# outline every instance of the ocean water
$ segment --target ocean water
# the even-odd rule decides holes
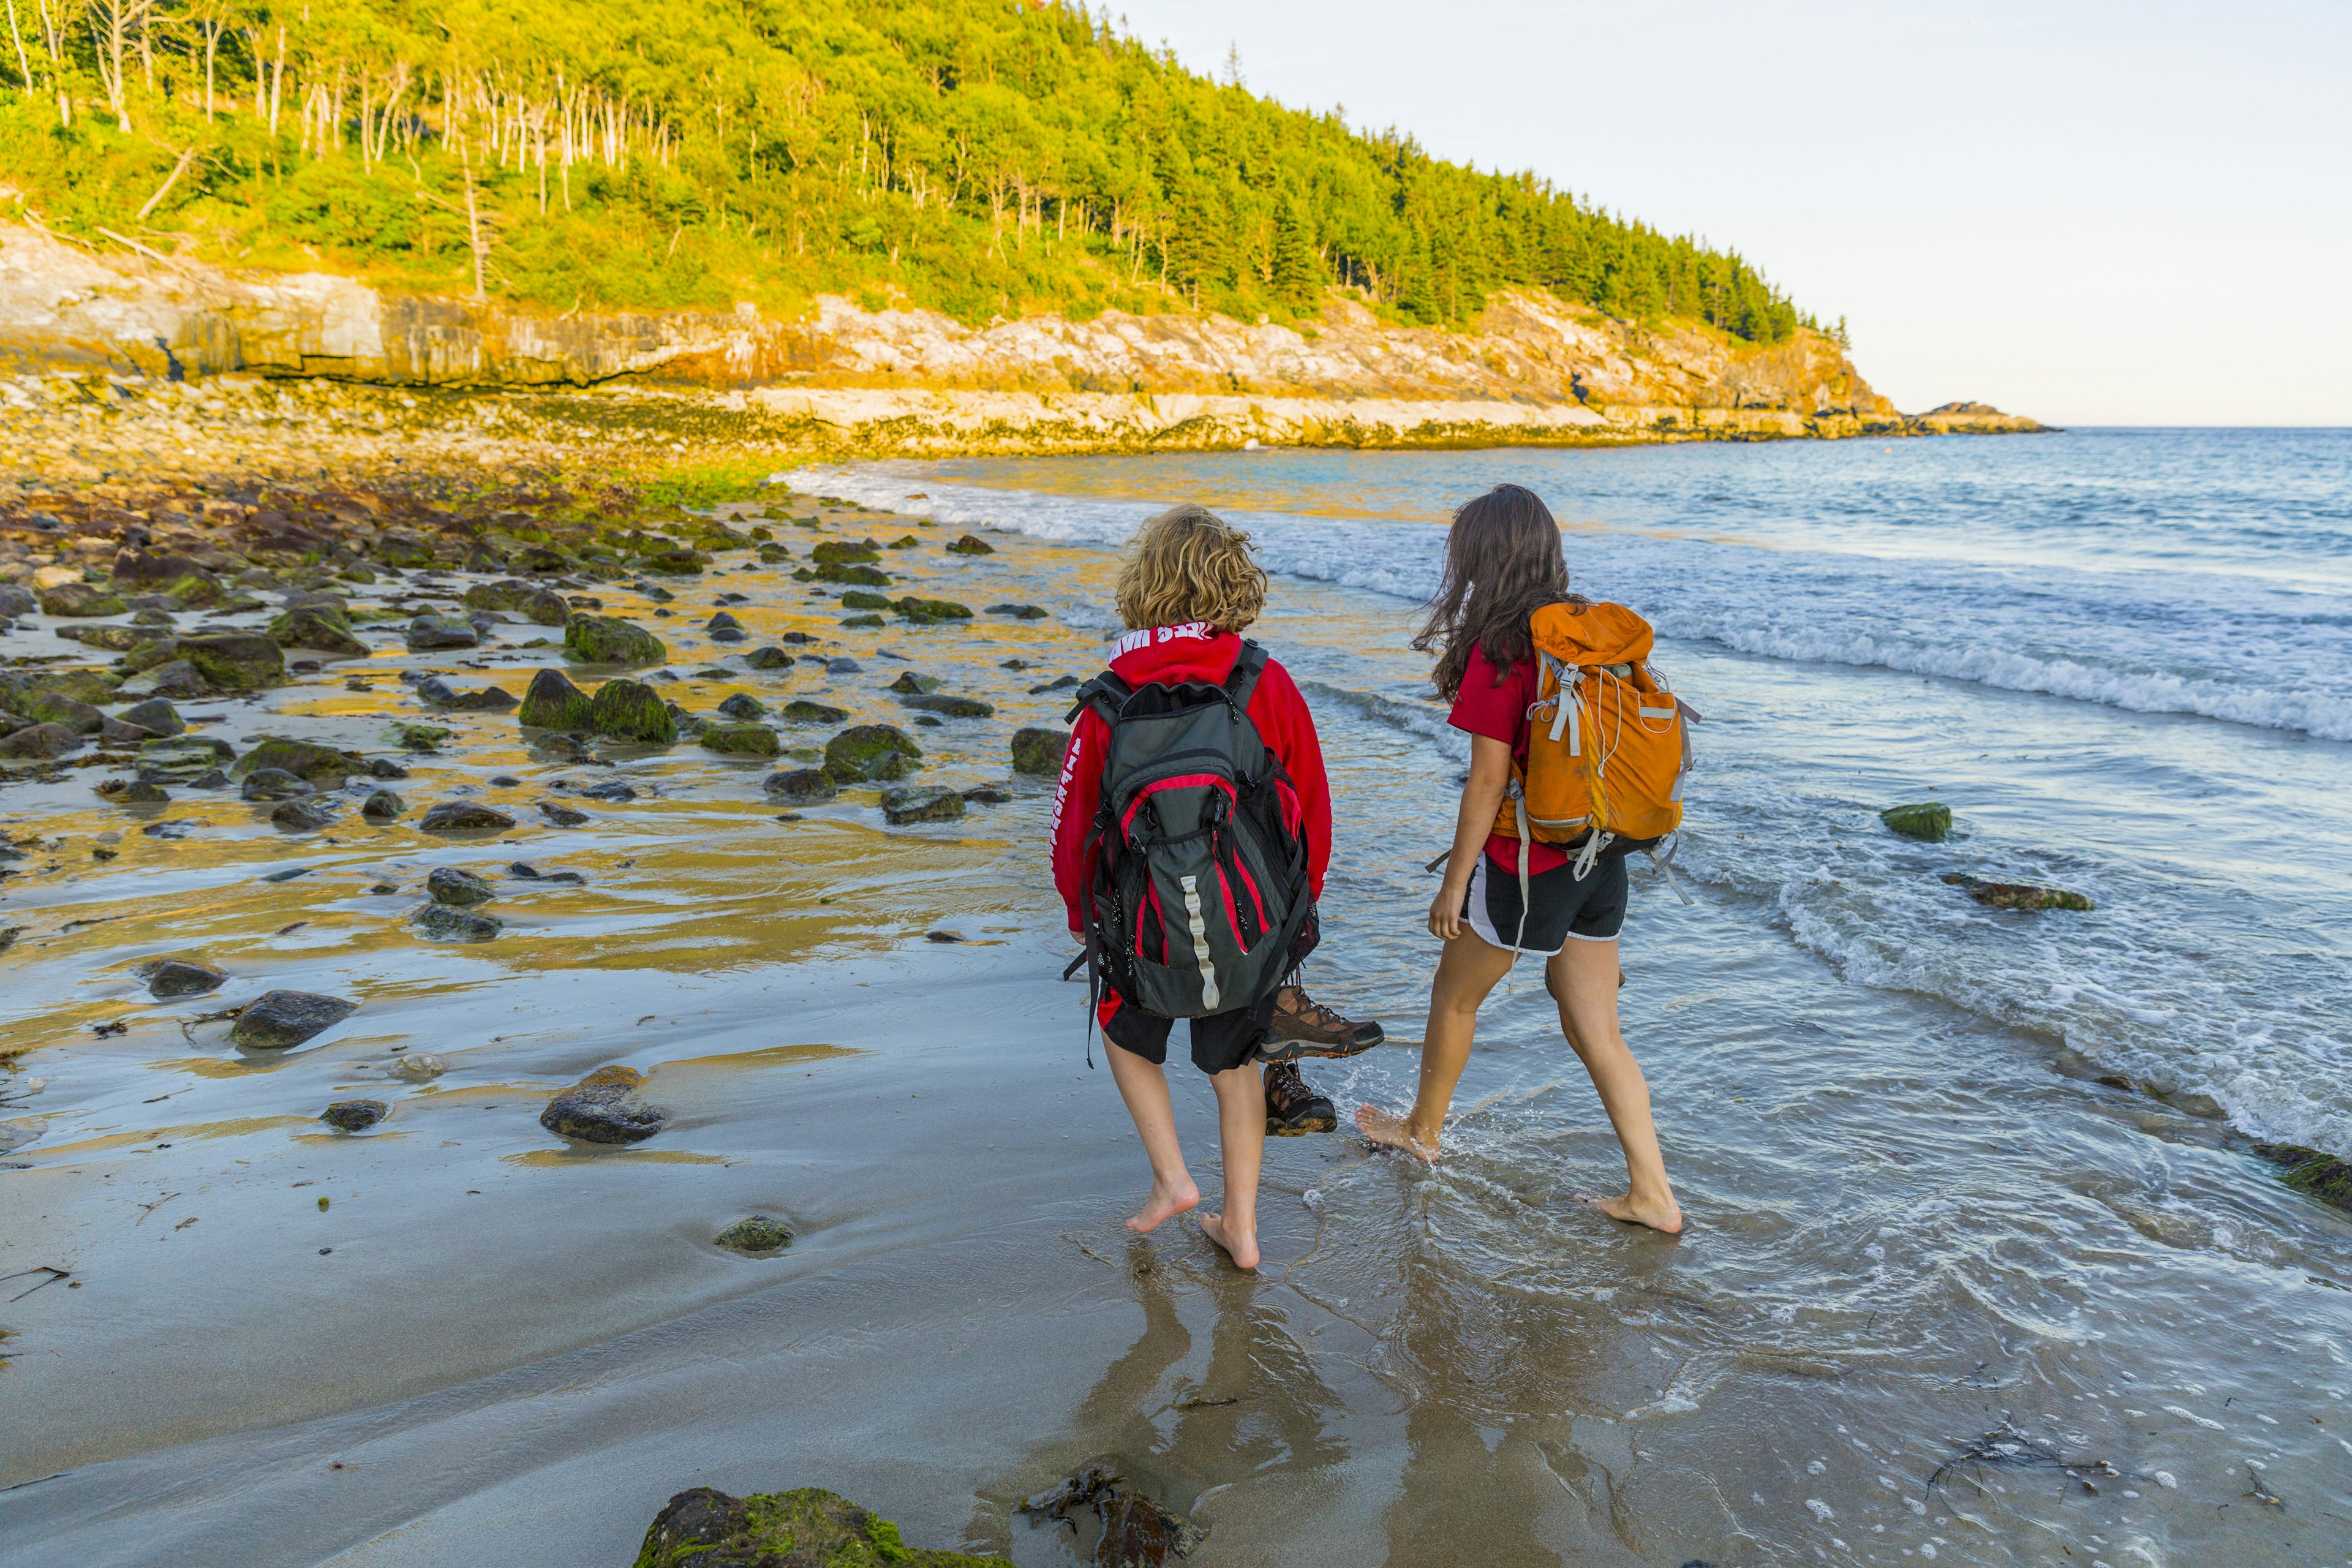
[[[1497,481],[1529,486],[1555,510],[1579,588],[1633,605],[1660,629],[1659,662],[1706,719],[1681,860],[1855,984],[1925,994],[1990,1020],[2035,1032],[2169,1098],[2205,1097],[2249,1134],[2352,1152],[2352,431],[2094,430],[2038,437],[1431,454],[1296,452],[872,466],[795,474],[797,485],[954,522],[1113,550],[1151,507],[1196,498],[1250,530],[1279,584],[1265,634],[1325,703],[1377,719],[1435,755],[1467,755],[1427,693],[1424,660],[1399,646],[1438,577],[1448,509]],[[1936,879],[1944,869],[2076,888],[2101,905],[2090,919],[1993,913]],[[1930,797],[1953,805],[1958,831],[1946,846],[1912,846],[1877,826],[1880,806]],[[1065,618],[1109,625],[1107,606],[1083,601]],[[1301,619],[1318,624],[1307,647],[1285,643]]]

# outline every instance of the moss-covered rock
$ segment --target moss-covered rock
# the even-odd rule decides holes
[[[796,700],[783,706],[779,716],[784,721],[796,723],[840,724],[845,721],[848,716],[846,710],[834,706],[805,700]]]
[[[906,1546],[896,1526],[828,1490],[809,1489],[738,1498],[706,1487],[674,1495],[650,1526],[633,1568],[1013,1568],[1006,1559]]]
[[[104,715],[96,706],[59,691],[37,690],[26,693],[16,700],[17,711],[37,722],[64,725],[78,734],[88,735],[99,733],[104,724]]]
[[[389,727],[393,739],[404,751],[422,754],[436,752],[441,742],[456,732],[449,727],[401,721],[396,721]]]
[[[2046,886],[1988,881],[1962,873],[1945,873],[1942,881],[1964,889],[1975,901],[1991,908],[2016,910],[2063,910],[2090,912],[2096,908],[2093,900],[2084,895]]]
[[[929,693],[900,696],[898,700],[901,705],[909,709],[952,718],[982,718],[993,716],[994,710],[991,704],[976,699],[949,694]]]
[[[794,1236],[787,1225],[768,1215],[754,1215],[734,1222],[714,1237],[714,1245],[747,1257],[764,1258],[775,1256],[791,1245]]]
[[[500,832],[515,826],[515,819],[502,811],[478,802],[458,800],[440,803],[429,808],[417,826],[429,832]]]
[[[770,646],[755,649],[744,656],[744,664],[751,669],[764,671],[786,668],[793,662],[792,657],[780,647]]]
[[[177,656],[191,664],[208,685],[224,690],[256,690],[281,684],[286,676],[282,651],[275,640],[267,636],[247,633],[224,633],[179,638],[176,648]]]
[[[838,782],[874,780],[886,776],[887,760],[894,756],[902,759],[899,766],[887,776],[898,776],[907,763],[922,757],[921,748],[902,731],[892,725],[875,724],[852,727],[829,739],[824,751],[824,770]]]
[[[519,722],[525,727],[570,731],[592,729],[593,698],[572,683],[562,670],[543,667],[534,674],[519,710]]]
[[[1903,837],[1924,842],[1941,842],[1950,835],[1953,816],[1948,805],[1929,802],[1889,807],[1880,813],[1882,821],[1890,830]]]
[[[707,724],[698,738],[699,745],[720,754],[764,758],[772,758],[780,754],[781,747],[775,732],[761,724],[748,722]]]
[[[354,635],[342,611],[320,605],[307,605],[284,611],[268,623],[268,635],[282,647],[301,647],[347,657],[366,657],[373,650]]]
[[[659,637],[624,619],[577,613],[565,623],[564,648],[568,657],[583,663],[629,666],[662,663],[668,652]]]
[[[262,769],[280,770],[320,789],[340,789],[351,773],[365,772],[364,761],[353,754],[309,742],[267,736],[236,762],[230,772],[233,777],[245,778]]]
[[[887,822],[894,826],[959,819],[965,815],[967,803],[961,792],[939,786],[901,785],[884,790],[879,801]]]
[[[668,1112],[640,1099],[637,1093],[646,1081],[642,1074],[625,1066],[614,1065],[598,1068],[552,1098],[539,1118],[543,1128],[567,1139],[600,1144],[630,1144],[653,1136],[666,1122]],[[717,1568],[717,1560],[706,1560],[703,1568]]]
[[[677,725],[667,703],[646,683],[629,679],[614,679],[604,682],[593,698],[587,728],[599,734],[621,740],[664,745],[672,744],[677,738]]]
[[[452,867],[436,867],[426,879],[427,893],[434,902],[453,907],[466,908],[489,901],[496,894],[493,886],[479,875]]]
[[[341,998],[289,990],[272,990],[243,1007],[229,1036],[234,1044],[248,1049],[280,1050],[299,1046],[355,1012],[359,1005]]]
[[[38,590],[37,596],[43,613],[52,616],[82,618],[117,616],[127,613],[128,606],[119,596],[81,583],[68,583]]]
[[[880,611],[891,608],[891,602],[887,595],[866,589],[852,589],[843,595],[840,602],[845,608],[861,611]]]
[[[431,940],[462,942],[483,942],[494,939],[504,928],[500,918],[472,910],[457,909],[436,902],[423,906],[411,916],[411,924],[418,934]]]
[[[379,1123],[389,1114],[389,1106],[383,1101],[369,1099],[355,1099],[331,1103],[320,1114],[320,1120],[341,1131],[351,1133],[362,1131]]]
[[[2352,1211],[2352,1163],[2305,1146],[2258,1142],[2252,1145],[2254,1152],[2282,1167],[2284,1183],[2339,1209]]]
[[[123,653],[142,646],[154,637],[154,630],[146,626],[128,626],[106,623],[58,626],[56,630],[56,636],[82,643],[85,647],[110,652]]]
[[[1066,730],[1025,726],[1012,736],[1011,750],[1013,765],[1016,773],[1035,776],[1053,776],[1060,773],[1070,734]]]
[[[869,565],[826,563],[818,565],[807,574],[808,579],[826,583],[853,584],[871,587],[887,586],[893,581],[887,574]]]
[[[872,563],[880,559],[878,550],[869,542],[828,541],[817,544],[811,552],[811,560],[821,564],[849,564]]]
[[[893,607],[902,616],[912,621],[924,624],[971,618],[973,613],[969,606],[953,601],[925,598],[909,595],[894,602]]]
[[[82,737],[76,731],[61,724],[44,722],[26,725],[0,738],[0,757],[14,760],[55,760],[79,749],[83,743]]]
[[[657,574],[679,576],[699,574],[709,563],[709,558],[695,550],[683,548],[656,551],[643,557],[644,570]]]
[[[946,547],[949,552],[974,556],[992,554],[995,551],[993,546],[971,534],[965,533]]]
[[[420,615],[411,620],[404,633],[405,647],[412,651],[433,651],[471,647],[479,645],[480,634],[468,621],[453,616]]]
[[[771,799],[788,805],[814,805],[833,799],[837,792],[832,778],[821,768],[801,768],[773,773],[763,781],[762,790]]]
[[[508,578],[498,583],[469,587],[462,597],[467,606],[477,610],[518,612],[535,624],[550,626],[566,626],[572,610],[562,596],[539,584]]]

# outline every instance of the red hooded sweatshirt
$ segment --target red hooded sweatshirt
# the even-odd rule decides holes
[[[1331,848],[1331,814],[1328,779],[1311,714],[1294,681],[1279,662],[1269,659],[1255,689],[1246,712],[1297,790],[1308,853],[1311,891],[1319,900]],[[1065,758],[1052,818],[1053,870],[1074,935],[1084,931],[1083,889],[1087,870],[1086,840],[1098,805],[1108,725],[1090,706],[1079,714]],[[1109,668],[1134,688],[1151,681],[1172,685],[1186,680],[1223,683],[1240,655],[1242,637],[1199,622],[1129,632],[1116,642]]]

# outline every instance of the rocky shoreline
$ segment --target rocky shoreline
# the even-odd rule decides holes
[[[1286,325],[1185,313],[1018,318],[971,328],[933,311],[823,296],[792,320],[757,310],[551,314],[505,301],[408,298],[331,274],[243,274],[153,253],[98,254],[30,228],[0,226],[0,417],[36,451],[61,450],[103,468],[107,453],[169,458],[192,442],[236,460],[269,462],[278,443],[323,459],[408,460],[404,445],[519,454],[582,442],[670,451],[717,446],[783,458],[1133,452],[1299,446],[1434,448],[2034,432],[2040,425],[1972,403],[1906,416],[1867,384],[1837,342],[1807,328],[1780,344],[1750,344],[1691,322],[1631,323],[1533,289],[1498,292],[1471,331],[1389,326],[1343,289],[1329,290],[1318,320]]]

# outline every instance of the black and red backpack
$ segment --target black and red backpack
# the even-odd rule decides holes
[[[1106,981],[1136,1007],[1168,1017],[1202,1017],[1252,1007],[1281,984],[1319,940],[1301,805],[1296,787],[1247,713],[1251,696],[1269,659],[1265,648],[1246,640],[1224,681],[1130,684],[1107,670],[1080,688],[1070,718],[1092,706],[1108,725],[1099,805],[1086,842],[1087,953],[1092,1005]]]

